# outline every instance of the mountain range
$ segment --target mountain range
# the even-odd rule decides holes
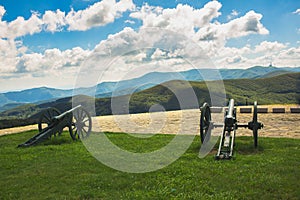
[[[161,83],[173,80],[199,81],[208,80],[217,80],[221,79],[225,80],[232,79],[253,79],[270,77],[293,72],[300,72],[300,67],[295,68],[283,67],[282,68],[270,66],[268,67],[257,66],[246,69],[195,69],[179,72],[152,72],[140,77],[128,80],[124,80],[119,82],[103,82],[93,87],[70,89],[66,90],[44,87],[35,88],[19,91],[0,93],[0,112],[14,108],[23,104],[32,103],[39,104],[45,102],[53,101],[56,99],[82,94],[89,96],[93,96],[100,98],[115,96],[119,96],[129,94],[150,88]]]
[[[210,103],[211,98],[206,81],[194,81],[172,80],[132,94],[113,97],[98,98],[82,95],[78,95],[71,97],[62,98],[47,102],[34,104],[26,104],[0,112],[0,128],[6,128],[37,123],[41,111],[46,108],[50,107],[54,107],[63,112],[70,109],[74,98],[78,98],[80,104],[87,108],[92,105],[95,105],[96,115],[108,115],[112,114],[112,101],[115,109],[117,105],[117,113],[114,110],[114,114],[125,114],[127,110],[127,103],[129,100],[128,108],[130,113],[138,113],[149,112],[149,110],[155,111],[153,106],[158,104],[164,107],[165,110],[194,109],[206,102]],[[227,99],[234,98],[237,105],[243,105],[257,101],[259,105],[266,104],[300,104],[300,73],[289,73],[272,77],[253,79],[232,79],[223,81],[225,87]],[[191,85],[198,101],[198,106],[189,102],[190,98],[189,94],[191,87]],[[217,92],[215,97],[219,98],[220,106],[227,104]],[[219,88],[220,81],[209,81],[211,87],[213,85]],[[181,105],[178,100],[178,96],[184,97],[185,106]]]

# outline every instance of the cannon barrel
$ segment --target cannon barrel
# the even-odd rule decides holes
[[[228,106],[228,110],[225,117],[225,125],[228,127],[232,127],[236,121],[234,113],[234,99],[230,99]]]
[[[227,118],[233,118],[234,104],[234,99],[230,99],[228,106],[228,111],[226,117]]]
[[[81,107],[81,105],[79,105],[75,107],[59,115],[54,117],[54,119],[59,120],[61,119],[68,114],[73,112],[75,110]]]

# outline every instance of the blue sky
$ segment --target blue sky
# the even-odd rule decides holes
[[[134,0],[105,0],[101,1],[93,0],[66,0],[62,1],[56,0],[0,0],[0,84],[3,91],[18,90],[27,88],[43,86],[65,88],[71,88],[83,63],[95,50],[111,44],[118,46],[123,44],[109,43],[109,37],[114,38],[114,41],[124,40],[124,36],[131,37],[142,28],[155,27],[181,33],[199,45],[213,62],[217,68],[246,68],[258,65],[266,66],[271,62],[278,66],[298,67],[300,59],[300,0],[253,0],[249,1],[233,0],[204,1],[194,0],[178,0],[172,1],[150,0],[146,1]],[[126,66],[120,65],[120,68],[111,71],[126,71]],[[149,61],[150,57],[146,59],[142,58],[138,64]],[[105,80],[116,80],[113,76],[107,76]],[[182,67],[175,70],[184,70],[189,68]],[[155,51],[165,56],[165,52]],[[154,57],[157,65],[158,57]],[[126,38],[128,43],[133,40]],[[65,78],[61,79],[62,74]]]
[[[221,10],[222,14],[218,19],[220,22],[224,22],[228,21],[227,16],[235,9],[241,16],[250,10],[263,14],[263,17],[261,21],[270,32],[270,33],[267,37],[255,36],[251,35],[245,38],[240,38],[228,42],[228,45],[233,46],[239,46],[244,45],[250,38],[254,44],[268,38],[269,41],[278,41],[284,43],[288,42],[297,47],[297,41],[299,41],[300,35],[297,31],[300,26],[300,16],[292,13],[300,7],[300,1],[294,0],[253,0],[249,1],[231,0],[232,1],[221,0],[222,6]],[[102,40],[107,38],[107,35],[121,31],[125,27],[131,25],[123,22],[130,17],[128,17],[128,11],[123,17],[116,19],[114,23],[107,24],[106,26],[96,27],[84,32],[80,31],[71,32],[65,31],[53,34],[54,33],[49,32],[33,35],[25,36],[23,40],[25,44],[30,46],[34,50],[42,50],[45,48],[58,48],[62,50],[74,47],[79,45],[84,48],[91,48]],[[59,9],[62,11],[68,12],[72,9],[77,10],[84,9],[99,1],[93,0],[89,1],[73,0],[68,0],[64,1],[56,0],[47,1],[43,0],[19,0],[15,1],[5,0],[0,3],[6,10],[6,15],[4,15],[3,20],[12,21],[22,15],[26,20],[32,15],[32,11],[36,11],[42,14],[47,10],[55,10]],[[201,8],[209,1],[179,1],[168,1],[154,0],[152,1],[133,1],[136,6],[141,6],[146,2],[150,5],[156,6],[160,6],[164,8],[174,8],[179,4],[187,4],[195,8]],[[138,23],[130,26],[138,29]]]

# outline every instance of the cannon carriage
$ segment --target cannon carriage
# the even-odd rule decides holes
[[[51,137],[52,136],[60,135],[65,127],[67,127],[69,131],[70,135],[73,140],[79,139],[83,139],[89,136],[91,131],[92,125],[92,120],[90,115],[87,110],[80,105],[75,107],[63,113],[62,113],[57,109],[51,107],[41,112],[38,122],[38,127],[39,133],[17,147],[25,147],[29,146],[34,145]]]
[[[236,112],[236,108],[234,106],[234,99],[230,99],[228,106],[225,110],[224,119],[224,124],[213,123],[211,115],[211,109],[208,103],[204,103],[202,107],[200,108],[201,112],[200,121],[200,138],[202,143],[209,141],[213,129],[219,127],[223,128],[217,153],[215,156],[216,160],[223,159],[231,159],[233,155],[233,150],[235,143],[236,130],[239,128],[247,128],[253,131],[254,147],[257,148],[258,144],[258,130],[263,128],[263,123],[258,122],[257,111],[257,103],[255,100],[253,107],[253,116],[252,120],[246,124],[238,124]]]

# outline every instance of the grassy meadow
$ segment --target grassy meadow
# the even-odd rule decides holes
[[[140,174],[126,173],[112,169],[102,164],[91,156],[80,141],[72,141],[68,133],[64,133],[59,137],[53,138],[38,145],[27,148],[16,148],[18,144],[22,143],[37,132],[30,131],[19,134],[0,136],[0,199],[299,199],[300,195],[299,185],[300,173],[300,140],[280,138],[259,138],[259,148],[254,150],[252,137],[237,137],[236,143],[235,160],[215,161],[212,153],[203,159],[198,158],[198,153],[200,146],[198,135],[188,150],[176,161],[170,165],[158,171]],[[119,146],[134,152],[142,152],[159,148],[167,144],[174,136],[170,135],[156,135],[147,139],[137,138],[121,133],[106,133],[109,138]]]

